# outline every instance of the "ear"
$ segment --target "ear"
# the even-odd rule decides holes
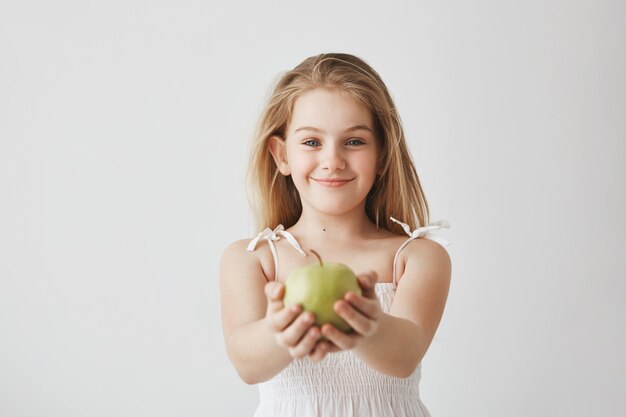
[[[268,147],[279,170],[284,176],[290,175],[290,171],[288,163],[286,156],[286,147],[285,140],[279,136],[273,134],[269,139]]]

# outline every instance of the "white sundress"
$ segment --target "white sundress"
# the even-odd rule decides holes
[[[391,377],[371,368],[349,350],[327,354],[323,360],[316,362],[307,357],[292,361],[286,368],[269,380],[259,384],[260,403],[253,417],[430,417],[430,413],[420,399],[419,384],[421,377],[421,361],[410,376],[406,378]],[[391,217],[393,221],[400,224],[409,236],[395,254],[393,266],[393,282],[383,282],[375,284],[375,292],[380,302],[383,313],[389,313],[396,290],[395,264],[398,254],[411,240],[424,237],[435,241],[447,247],[449,242],[439,236],[429,233],[434,230],[451,227],[445,219],[411,231],[408,225]],[[247,249],[253,252],[259,240],[266,239],[270,245],[275,265],[275,280],[278,273],[278,256],[273,242],[284,236],[299,253],[305,254],[294,237],[280,225],[274,230],[267,228],[251,241]]]

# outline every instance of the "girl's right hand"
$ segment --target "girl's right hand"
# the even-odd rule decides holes
[[[285,308],[283,301],[284,295],[284,284],[272,281],[265,285],[265,294],[267,298],[267,309],[265,319],[269,329],[274,335],[276,342],[281,346],[287,349],[289,353],[293,358],[298,359],[308,356],[315,361],[322,360],[326,354],[326,350],[316,343],[321,335],[321,331],[318,326],[314,326],[315,317],[313,313],[309,312],[302,312],[302,307],[299,305],[293,305]]]

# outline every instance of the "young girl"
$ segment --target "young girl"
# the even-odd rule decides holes
[[[444,220],[428,224],[429,209],[405,141],[400,119],[390,95],[379,75],[364,61],[352,55],[331,53],[310,57],[281,77],[260,119],[250,166],[256,193],[256,214],[260,232],[256,238],[233,242],[222,255],[220,278],[222,321],[227,352],[240,377],[248,384],[259,384],[260,404],[254,416],[361,416],[430,416],[419,395],[421,364],[441,320],[447,298],[451,274],[451,262],[445,246],[449,243],[431,232],[450,225]],[[285,281],[293,269],[318,262],[308,251],[315,250],[324,261],[343,263],[356,272],[363,295],[350,292],[334,305],[335,311],[354,329],[347,334],[331,325],[316,326],[314,314],[296,306],[284,307]]]

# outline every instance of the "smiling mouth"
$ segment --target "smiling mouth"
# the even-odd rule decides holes
[[[346,184],[354,179],[355,178],[349,179],[319,179],[313,178],[316,182],[325,187],[333,188],[340,187]]]

